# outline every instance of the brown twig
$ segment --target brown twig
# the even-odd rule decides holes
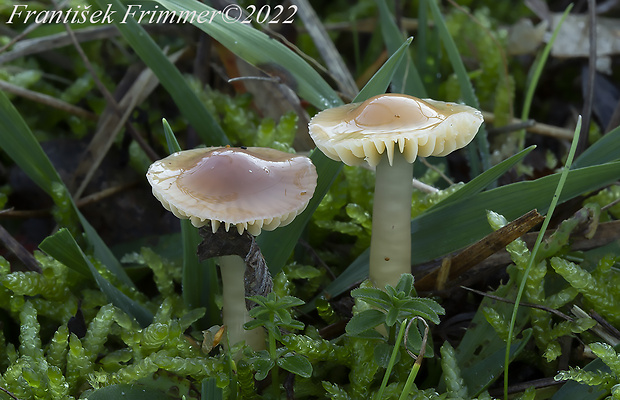
[[[530,120],[521,121],[502,126],[487,129],[489,135],[492,135],[508,133],[520,131],[532,127],[537,123],[535,121],[530,119]]]
[[[84,197],[80,199],[76,202],[76,206],[80,208],[96,203],[106,198],[126,190],[137,185],[140,181],[134,181],[125,183],[112,187],[103,190]],[[4,217],[9,218],[35,218],[44,217],[50,215],[52,210],[51,208],[32,210],[15,210],[13,208],[0,211],[0,218]]]
[[[620,221],[612,221],[599,224],[594,235],[590,240],[584,237],[577,236],[572,239],[571,248],[574,251],[585,251],[603,246],[612,242],[620,237]],[[470,282],[481,277],[498,268],[510,264],[512,260],[510,255],[506,250],[502,250],[492,255],[475,267],[475,273],[458,280],[459,283],[464,282]],[[537,238],[539,232],[530,232],[521,237],[531,249]],[[437,261],[419,266],[421,270],[437,268]],[[553,234],[556,230],[548,230],[545,235],[545,240]]]
[[[12,398],[12,399],[17,400],[21,400],[12,393],[6,389],[0,386],[0,391],[4,392],[6,394]]]
[[[541,222],[545,218],[535,210],[532,210],[501,228],[491,233],[479,241],[470,246],[452,258],[450,262],[449,280],[455,279],[493,254],[503,249],[510,243],[517,238],[523,235]],[[415,286],[417,290],[426,291],[433,290],[438,282],[439,267],[416,282]]]
[[[91,75],[95,84],[107,102],[111,104],[115,104],[115,101],[113,97],[99,78],[97,73],[94,68],[92,64],[83,50],[72,29],[68,23],[64,22],[63,23],[71,42],[78,53],[84,64],[87,69]],[[54,4],[57,3],[53,0]]]
[[[42,271],[36,260],[32,254],[27,250],[16,240],[13,237],[1,224],[0,226],[0,242],[12,253],[21,261],[28,270],[36,272],[41,273]]]
[[[613,335],[616,339],[620,339],[620,331],[606,320],[600,315],[593,310],[590,310],[589,315],[592,318],[608,332]],[[617,343],[613,344],[616,345]]]
[[[531,387],[538,388],[542,388],[552,386],[561,385],[566,382],[561,381],[557,381],[553,378],[542,378],[521,383],[512,385],[508,388],[508,393],[510,394],[522,392]],[[490,389],[489,393],[493,398],[497,397],[501,397],[504,393],[503,388],[498,388],[494,389]]]
[[[518,304],[521,306],[538,309],[551,313],[559,317],[568,321],[573,321],[573,318],[555,309],[541,305],[537,304],[521,302]],[[515,304],[514,300],[507,299],[464,286],[461,286],[461,288],[488,298],[498,301],[510,304]]]
[[[444,179],[449,185],[453,185],[454,183],[446,174],[434,165],[430,164],[426,159],[425,157],[419,157],[420,162],[426,166],[428,168],[438,173],[442,179]]]
[[[96,120],[97,118],[96,114],[84,109],[42,93],[29,90],[5,81],[0,80],[0,89],[19,96],[45,105],[54,108],[64,111],[89,120]]]
[[[118,103],[99,78],[94,68],[76,38],[70,26],[65,23],[65,28],[76,50],[92,76],[95,83],[101,93],[113,111],[119,118],[113,126],[113,129],[99,129],[93,140],[89,145],[86,154],[94,153],[93,146],[93,141],[97,139],[105,142],[96,147],[96,157],[92,160],[86,160],[84,157],[77,169],[78,173],[87,161],[90,167],[77,188],[73,195],[75,199],[79,199],[93,175],[96,169],[100,164],[104,156],[113,143],[115,135],[119,132],[124,125],[128,127],[128,131],[137,142],[145,151],[150,158],[154,160],[158,158],[155,152],[148,146],[144,140],[138,140],[139,135],[127,121],[138,101],[139,96],[134,95],[121,107],[122,102]],[[152,72],[148,70],[148,74],[139,76],[146,82],[150,80],[144,76],[152,77]],[[99,138],[105,133],[106,139]]]
[[[67,33],[59,33],[41,37],[23,40],[14,48],[0,55],[0,64],[6,63],[29,55],[41,53],[66,46],[70,43],[70,39]],[[97,40],[103,40],[111,37],[121,35],[116,27],[112,25],[105,26],[98,26],[80,29],[75,34],[79,41],[82,42]],[[7,45],[0,49],[0,53],[22,37],[21,33]],[[37,24],[32,24],[29,28],[34,26]],[[29,33],[28,29],[23,33]]]
[[[573,136],[573,131],[566,129],[538,122],[534,122],[534,124],[525,129],[529,132],[535,134],[552,137],[557,139],[566,140],[571,140]],[[491,124],[495,121],[495,115],[491,112],[483,111],[482,113],[486,123]],[[511,122],[511,124],[518,124],[523,122],[522,120],[514,118]]]
[[[346,66],[339,51],[337,50],[328,34],[308,0],[291,0],[298,8],[298,12],[308,32],[327,66],[327,68],[334,77],[340,91],[344,93],[346,97],[354,97],[359,91],[349,70]]]
[[[609,203],[604,206],[601,207],[601,212],[606,211],[614,206],[619,203],[620,203],[620,198],[618,198]],[[620,184],[616,183],[617,184],[611,186],[616,186]]]
[[[43,24],[43,23],[34,22],[26,28],[19,34],[12,39],[5,45],[0,48],[0,53],[3,53],[7,49],[16,43],[29,34],[37,28]],[[61,7],[65,5],[65,4],[69,2],[69,0],[65,0],[61,3]]]

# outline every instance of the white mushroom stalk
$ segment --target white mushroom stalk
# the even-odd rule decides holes
[[[210,224],[213,234],[221,227],[227,232],[232,229],[241,235],[246,231],[252,235],[258,235],[262,229],[271,230],[289,223],[305,209],[314,192],[317,176],[315,168],[309,158],[266,148],[244,148],[217,147],[189,150],[175,153],[152,164],[147,173],[147,178],[152,187],[154,196],[177,217],[190,220],[194,226],[201,227]],[[250,320],[245,301],[246,292],[244,276],[246,269],[245,260],[238,255],[228,255],[220,257],[223,292],[223,321],[227,328],[229,341],[232,346],[243,340],[257,351],[265,347],[265,338],[262,329],[244,331],[243,324]]]
[[[241,301],[239,299],[245,299],[245,292],[244,275],[246,268],[244,260],[239,255],[229,255],[219,257],[220,270],[222,279],[222,285],[224,289],[222,295],[223,311],[223,321],[226,328],[230,343],[234,344],[242,340],[253,349],[258,350],[265,349],[265,335],[263,329],[256,329],[249,331],[245,331],[243,325],[251,319],[247,310],[245,300]]]
[[[370,250],[370,263],[369,278],[377,288],[383,288],[388,284],[395,286],[394,277],[411,271],[411,211],[413,164],[409,162],[397,151],[391,164],[386,155],[376,167],[376,179],[374,196],[372,232]]]
[[[412,182],[412,164],[417,156],[444,156],[468,144],[473,138],[482,122],[482,113],[468,106],[396,94],[386,94],[373,97],[361,103],[354,103],[322,111],[313,117],[309,125],[309,132],[316,145],[326,156],[349,165],[358,165],[365,163],[376,167],[376,181],[373,214],[369,278],[376,287],[384,288],[387,283],[394,287],[403,273],[411,273],[411,237],[410,233]]]

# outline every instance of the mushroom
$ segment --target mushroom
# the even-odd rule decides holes
[[[305,209],[314,192],[317,176],[315,168],[310,159],[304,156],[291,154],[268,148],[233,148],[228,146],[195,149],[178,152],[152,164],[147,173],[147,178],[152,187],[154,195],[165,208],[181,219],[189,219],[194,226],[201,227],[210,224],[211,232],[236,230],[240,236],[246,231],[252,235],[258,235],[262,229],[269,230],[286,225]],[[249,315],[245,304],[246,288],[244,277],[247,262],[238,255],[226,255],[219,258],[223,290],[223,321],[227,328],[231,346],[242,340],[255,349],[264,348],[264,337],[260,331],[244,331],[243,324],[249,321]]]
[[[354,103],[322,111],[315,115],[309,123],[309,132],[318,148],[329,158],[351,165],[359,165],[365,162],[376,167],[376,180],[374,196],[369,278],[375,287],[384,288],[386,284],[395,286],[402,273],[411,273],[411,235],[410,231],[413,163],[417,156],[444,156],[468,144],[476,134],[483,120],[481,112],[469,106],[426,99],[422,100],[411,96],[399,94],[383,94],[371,98],[361,103]]]

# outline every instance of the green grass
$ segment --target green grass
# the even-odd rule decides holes
[[[486,215],[490,210],[512,220],[533,209],[547,215],[522,276],[508,266],[509,283],[490,281],[498,287],[494,294],[516,302],[515,306],[467,297],[463,308],[478,309],[466,333],[444,330],[460,337],[450,360],[438,361],[438,352],[414,363],[403,343],[405,319],[384,336],[370,325],[378,309],[350,297],[349,290],[368,277],[368,250],[363,248],[364,207],[372,204],[366,175],[342,174],[343,166],[314,149],[309,154],[318,171],[318,187],[306,210],[287,226],[260,235],[257,239],[274,279],[274,301],[299,296],[308,302],[302,307],[283,307],[263,322],[290,330],[285,336],[276,328],[270,332],[270,352],[211,349],[214,339],[202,332],[220,323],[218,275],[213,261],[199,262],[195,249],[202,238],[188,220],[180,221],[180,235],[173,236],[180,260],[167,260],[153,248],[136,248],[120,262],[82,212],[40,144],[41,138],[55,140],[56,130],[77,131],[75,119],[23,106],[23,101],[1,92],[0,97],[0,147],[4,161],[12,162],[57,203],[53,209],[80,226],[58,226],[38,247],[46,254],[34,253],[44,273],[26,272],[0,258],[0,319],[4,329],[0,339],[0,386],[15,393],[0,398],[64,398],[83,395],[91,399],[164,399],[174,390],[213,399],[273,398],[272,394],[294,390],[296,398],[405,398],[410,391],[422,399],[434,390],[449,397],[466,392],[469,399],[480,396],[504,374],[504,397],[510,385],[508,371],[515,360],[540,360],[530,366],[547,375],[557,364],[545,363],[534,313],[518,304],[535,289],[527,286],[527,278],[552,217],[569,200],[580,205],[584,197],[620,180],[620,127],[604,135],[575,159],[575,139],[563,167],[528,179],[515,179],[515,166],[531,163],[531,157],[548,149],[524,145],[524,133],[516,133],[521,151],[492,166],[491,156],[500,146],[485,127],[461,154],[440,165],[448,175],[471,177],[442,201],[432,202],[432,194],[418,196],[431,204],[411,220],[412,259],[414,266],[438,261],[478,241],[492,231]],[[389,57],[352,101],[359,102],[390,90],[423,97],[444,91],[447,78],[437,71],[453,73],[463,103],[480,108],[473,77],[485,71],[468,71],[474,60],[463,59],[463,45],[476,46],[450,34],[452,8],[443,8],[437,0],[419,0],[416,10],[377,0],[369,1],[357,10],[377,20],[372,33],[329,31],[336,46],[342,45],[343,59],[362,60],[363,43],[381,44]],[[253,118],[253,102],[237,92],[239,109],[218,111],[184,74],[189,70],[186,58],[174,64],[167,57],[168,49],[184,46],[185,37],[162,35],[132,20],[114,23],[122,36],[110,41],[83,45],[100,70],[104,83],[112,88],[118,70],[138,61],[152,70],[162,86],[146,103],[146,125],[156,133],[149,143],[162,153],[179,152],[181,143],[192,143],[184,128],[196,133],[200,145],[219,146],[231,143],[227,118]],[[290,87],[308,114],[344,104],[327,71],[319,70],[299,52],[316,48],[301,29],[296,38],[297,49],[274,38],[262,25],[225,22],[221,17],[182,28],[184,32],[205,34],[229,52]],[[557,28],[531,68],[526,82],[520,63],[508,63],[524,100],[520,117],[529,119],[537,87],[541,84]],[[554,256],[588,259],[588,274],[609,274],[610,288],[599,288],[603,299],[613,298],[616,264],[599,261],[604,251],[618,256],[617,244],[584,254],[573,251],[567,238]],[[558,293],[574,296],[556,309],[587,302],[573,287],[550,269],[540,279],[544,302],[559,304]],[[384,310],[392,322],[402,317],[400,309],[424,315],[425,300],[414,298],[391,298],[395,305]],[[216,12],[210,6],[194,0],[159,0],[148,4],[176,11]],[[596,389],[568,383],[553,398],[595,399],[602,395]],[[34,55],[17,61],[1,73],[16,80],[15,70],[54,68]],[[315,218],[326,204],[339,204],[333,212],[333,230],[322,229]],[[401,13],[416,14],[418,26],[411,38],[399,28]],[[124,14],[126,1],[90,0],[89,4]],[[60,96],[48,76],[28,84],[31,89]],[[104,108],[102,99],[85,94],[74,102],[97,111]],[[444,188],[437,172],[416,166],[431,183]],[[415,383],[428,388],[425,394],[413,384],[417,372],[426,367],[426,381]],[[338,1],[319,12],[337,20]],[[108,60],[100,54],[127,54],[127,60]],[[498,311],[498,321],[482,314],[486,306]],[[130,156],[147,166],[146,156],[134,149]],[[571,368],[586,365],[572,353],[569,358]],[[367,320],[355,316],[347,332],[348,311],[357,316],[367,311]],[[450,313],[464,310],[439,298]],[[573,331],[586,344],[594,334]],[[40,26],[42,37],[61,27]],[[292,382],[278,366],[298,374]],[[441,347],[442,336],[432,336],[434,349]],[[346,198],[352,186],[362,199]],[[489,5],[490,21],[500,5]],[[261,378],[273,370],[268,380],[255,381],[257,372]],[[228,87],[220,75],[210,80]],[[93,123],[81,125],[85,133],[93,130]],[[357,216],[348,215],[349,205],[356,206]],[[596,360],[587,369],[605,368]],[[459,384],[441,382],[453,375]],[[550,331],[562,324],[550,319]],[[151,196],[143,181],[141,195]],[[350,64],[351,70],[361,72],[362,66]],[[81,319],[85,333],[73,324]],[[345,313],[333,310],[344,303]],[[212,62],[222,55],[212,52]],[[0,188],[10,194],[10,184]],[[355,300],[353,311],[345,307]],[[555,162],[565,155],[557,152]],[[298,246],[301,237],[307,246]]]

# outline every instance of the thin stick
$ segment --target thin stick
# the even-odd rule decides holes
[[[552,308],[537,304],[529,303],[525,303],[521,302],[519,305],[526,307],[538,309],[551,313],[560,317],[568,321],[573,321],[573,318],[563,313],[558,310]],[[460,287],[469,291],[489,298],[498,301],[515,305],[515,301],[504,298],[487,293],[471,288],[464,286]]]
[[[574,131],[567,129],[558,127],[534,121],[534,124],[525,128],[527,132],[540,135],[552,137],[557,139],[566,140],[571,140]],[[483,116],[486,123],[492,124],[495,120],[495,116],[493,112],[482,111]],[[511,122],[511,124],[518,124],[524,121],[520,119],[514,118]],[[531,120],[527,119],[526,122],[529,126]]]
[[[620,198],[619,198],[617,199],[616,199],[606,205],[602,207],[601,206],[601,211],[606,211],[614,206],[619,203],[620,203]],[[617,185],[618,184],[614,185],[617,186]]]
[[[84,109],[42,93],[26,89],[16,85],[0,80],[0,89],[5,91],[36,102],[70,113],[89,120],[96,120],[97,118],[96,114]]]
[[[439,174],[449,185],[453,185],[454,183],[445,173],[433,165],[428,162],[425,157],[420,157],[418,158],[427,168],[431,169]]]
[[[42,271],[36,260],[32,254],[21,245],[5,228],[0,225],[0,242],[23,263],[26,268],[30,271],[41,273]]]
[[[17,397],[12,393],[6,389],[2,387],[0,387],[0,391],[4,392],[6,394],[12,398],[16,400],[21,400]]]
[[[112,187],[103,190],[83,197],[76,202],[76,207],[81,208],[91,204],[96,203],[106,198],[126,190],[137,185],[139,181],[134,181],[125,183]],[[12,208],[5,210],[0,210],[0,217],[19,218],[35,218],[49,215],[51,212],[51,208],[31,210],[15,210]]]
[[[582,111],[583,123],[578,142],[577,155],[581,154],[587,147],[589,134],[590,124],[594,98],[594,90],[596,74],[597,48],[596,27],[597,27],[596,4],[596,0],[588,0],[589,30],[589,48],[588,71],[588,78],[584,98],[584,103]]]
[[[26,28],[20,34],[16,36],[0,49],[0,53],[2,53],[11,46],[13,45],[27,35],[43,24],[43,23],[34,22]],[[61,3],[59,7],[63,7],[65,4],[69,2],[69,0],[66,0]]]

